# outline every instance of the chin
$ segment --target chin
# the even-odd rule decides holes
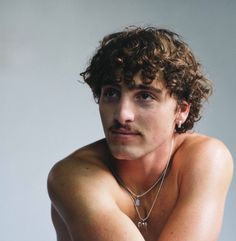
[[[122,146],[116,146],[112,145],[111,147],[110,145],[110,150],[113,157],[119,160],[134,160],[140,158],[141,156],[136,148],[132,147]]]

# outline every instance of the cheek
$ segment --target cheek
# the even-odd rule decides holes
[[[104,117],[106,112],[107,112],[105,106],[103,104],[99,104],[99,112],[101,117]]]
[[[139,119],[142,127],[143,126],[146,130],[146,131],[150,132],[153,137],[154,138],[155,138],[155,134],[159,134],[163,133],[168,132],[174,128],[175,124],[175,115],[174,111],[171,110],[173,109],[166,110],[168,109],[162,109],[164,110],[155,111],[143,112],[139,117]]]
[[[102,107],[100,106],[99,105],[99,110],[100,116],[103,126],[107,126],[112,120],[112,111],[110,109],[106,109],[103,105]]]

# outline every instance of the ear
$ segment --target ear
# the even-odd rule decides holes
[[[190,110],[191,104],[189,104],[189,103],[185,101],[182,101],[178,104],[177,109],[176,118],[175,120],[177,127],[180,123],[180,125],[184,123],[186,120],[188,116]]]

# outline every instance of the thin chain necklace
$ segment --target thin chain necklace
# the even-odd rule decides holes
[[[152,186],[142,193],[138,194],[134,193],[135,192],[130,189],[130,187],[129,189],[120,177],[113,171],[113,173],[116,178],[121,185],[129,194],[131,196],[136,207],[141,206],[141,200],[140,198],[144,196],[150,192],[150,191],[156,187],[161,180],[164,174],[165,170],[165,168],[159,177]]]
[[[147,221],[153,209],[157,199],[159,195],[164,182],[165,177],[167,172],[170,161],[173,148],[174,139],[172,139],[171,145],[167,161],[167,163],[162,173],[155,183],[148,189],[146,191],[141,194],[135,194],[131,189],[127,187],[121,178],[115,173],[113,169],[110,170],[114,173],[113,174],[122,187],[127,191],[130,196],[132,200],[137,214],[139,219],[137,225],[139,229],[144,228],[147,232]],[[141,204],[141,202],[139,198],[145,195],[153,189],[160,181],[160,185],[156,193],[155,197],[151,206],[146,216],[144,217],[142,217],[140,213],[138,208]]]

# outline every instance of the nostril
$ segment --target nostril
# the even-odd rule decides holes
[[[128,122],[132,122],[134,119],[134,115],[133,111],[127,109],[123,109],[121,110],[116,112],[115,117],[116,121],[117,121],[122,124],[124,124]]]

